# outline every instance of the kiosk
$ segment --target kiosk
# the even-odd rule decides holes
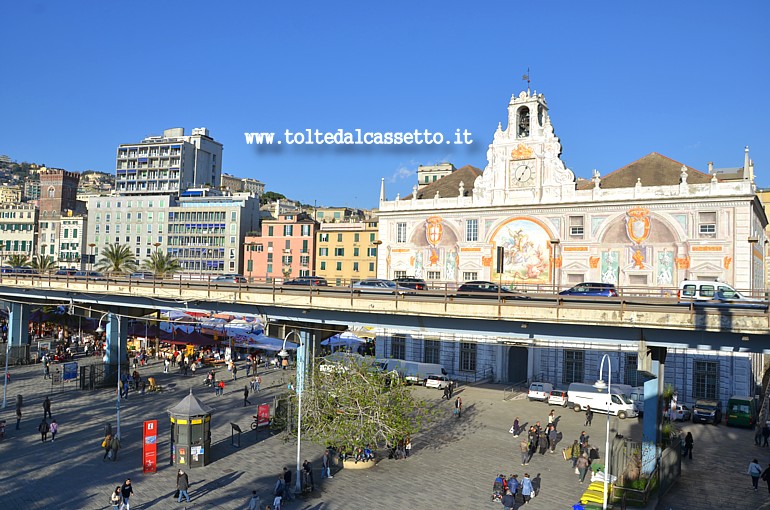
[[[212,409],[194,396],[191,389],[189,394],[179,404],[168,410],[171,423],[171,464],[178,467],[193,468],[207,466],[210,462],[210,449],[211,445],[210,422]]]

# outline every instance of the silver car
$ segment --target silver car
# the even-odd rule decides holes
[[[402,286],[391,280],[372,278],[358,281],[351,286],[353,291],[359,293],[399,294],[414,294],[416,290]]]

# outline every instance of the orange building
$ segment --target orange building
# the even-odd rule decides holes
[[[282,281],[301,276],[313,275],[316,231],[320,225],[305,213],[288,212],[277,215],[277,218],[263,219],[261,225],[261,234],[256,236],[246,236],[244,243],[244,276],[254,281]]]

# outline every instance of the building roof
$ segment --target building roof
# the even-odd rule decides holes
[[[441,198],[459,197],[459,186],[462,181],[466,196],[470,195],[473,189],[476,178],[482,174],[482,170],[472,166],[466,165],[418,190],[417,195],[417,199],[431,199],[435,197],[437,192]],[[411,194],[402,199],[412,199]]]
[[[687,168],[687,184],[700,184],[710,182],[712,176],[657,153],[653,152],[641,158],[602,177],[600,185],[602,189],[634,187],[638,180],[644,186],[676,185],[680,183],[682,165]],[[589,189],[594,185],[590,179],[578,183],[578,189]]]
[[[191,388],[189,393],[181,402],[167,411],[172,415],[177,416],[198,416],[210,414],[214,409],[201,402],[198,398],[194,396]]]

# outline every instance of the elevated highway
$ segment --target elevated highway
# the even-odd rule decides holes
[[[64,304],[73,303],[98,309],[119,308],[126,313],[133,308],[137,315],[152,310],[172,308],[198,311],[260,314],[273,320],[332,325],[371,325],[412,330],[463,333],[510,343],[535,343],[553,338],[571,338],[578,342],[605,343],[644,341],[651,346],[745,351],[770,353],[770,313],[764,308],[706,307],[681,304],[674,298],[632,297],[610,298],[581,298],[542,294],[527,294],[528,299],[505,299],[496,295],[460,299],[448,292],[422,292],[404,295],[384,294],[359,294],[346,287],[296,287],[262,284],[236,284],[181,280],[77,280],[70,278],[15,276],[5,275],[0,282],[0,300],[34,304]]]

